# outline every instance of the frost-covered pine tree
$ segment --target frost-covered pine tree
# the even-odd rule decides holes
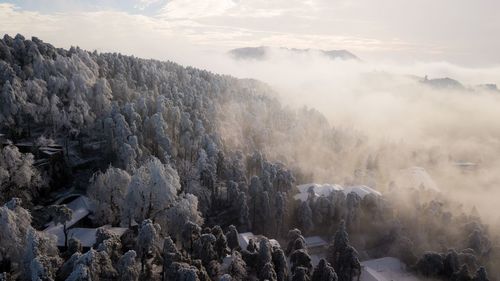
[[[119,276],[120,276],[120,280],[125,281],[136,281],[139,279],[140,271],[139,265],[137,264],[136,259],[136,252],[133,250],[129,250],[119,259],[118,264],[118,268],[117,268]]]
[[[159,240],[160,238],[159,233],[161,230],[159,225],[153,223],[151,220],[147,219],[142,222],[140,226],[138,235],[137,240],[137,253],[141,261],[141,272],[145,272],[146,260],[148,259],[148,255],[154,255],[158,252],[159,246]]]
[[[305,234],[309,233],[314,227],[312,210],[311,209],[308,202],[304,201],[303,203],[302,201],[298,210],[297,218],[298,222],[301,227],[301,228]]]
[[[334,269],[333,268],[325,259],[321,259],[317,266],[314,270],[312,276],[311,281],[337,281],[338,279],[337,274],[336,274]]]

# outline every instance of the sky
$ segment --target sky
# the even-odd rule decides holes
[[[227,51],[232,48],[250,46],[264,46],[330,49],[347,49],[364,60],[374,61],[425,62],[446,62],[469,67],[500,66],[500,16],[500,0],[421,0],[417,1],[395,0],[273,0],[102,0],[29,0],[25,1],[15,0],[6,1],[0,0],[0,33],[16,34],[21,33],[26,36],[36,36],[59,47],[80,46],[86,49],[102,51],[115,51],[147,58],[168,59],[184,62],[192,50],[203,51],[208,57],[213,52]]]

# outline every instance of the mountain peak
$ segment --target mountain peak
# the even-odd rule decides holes
[[[269,57],[269,53],[274,49],[287,51],[298,54],[309,53],[315,52],[325,56],[331,59],[352,60],[360,60],[357,56],[350,52],[346,50],[332,50],[310,49],[291,48],[281,47],[277,48],[266,46],[261,46],[257,47],[248,47],[236,48],[229,51],[229,55],[235,59],[244,60],[265,60]]]

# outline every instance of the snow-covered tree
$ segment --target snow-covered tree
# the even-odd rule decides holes
[[[119,276],[120,276],[120,280],[127,281],[136,281],[139,279],[140,271],[139,266],[136,261],[136,252],[133,250],[129,250],[122,256],[118,262],[118,268],[117,268]]]
[[[82,264],[78,264],[74,270],[71,273],[66,280],[67,281],[90,281],[95,280],[91,278],[90,270],[86,265]]]
[[[0,202],[5,202],[13,197],[19,197],[30,202],[32,197],[38,195],[38,189],[42,183],[40,175],[37,169],[33,166],[34,162],[34,156],[29,153],[21,153],[17,147],[12,145],[6,145],[0,152]]]
[[[144,272],[146,264],[146,261],[149,255],[155,255],[159,250],[159,240],[160,238],[159,233],[161,230],[159,224],[154,224],[150,219],[143,221],[140,226],[137,241],[137,253],[140,258],[141,262],[141,272]]]
[[[298,222],[305,234],[309,233],[313,228],[314,227],[313,218],[313,214],[308,202],[304,201],[303,203],[302,201],[298,210],[297,218]]]
[[[271,281],[277,281],[277,276],[272,263],[269,262],[265,264],[260,272],[260,280],[262,281],[266,280]]]
[[[295,250],[290,256],[291,270],[294,275],[297,268],[303,268],[307,269],[308,275],[312,273],[312,262],[311,258],[308,253],[307,250],[303,249],[298,249],[300,250]]]
[[[310,280],[309,273],[308,269],[304,267],[297,267],[293,273],[292,277],[292,281],[308,281]]]
[[[27,240],[27,244],[23,259],[24,270],[23,273],[27,279],[36,280],[54,280],[56,276],[56,272],[62,264],[62,260],[58,255],[59,253],[56,244],[56,237],[46,235],[45,233],[39,232],[31,228],[28,232],[26,240]]]
[[[65,205],[53,205],[48,208],[48,212],[50,216],[51,216],[53,221],[56,225],[60,224],[63,226],[64,240],[64,244],[67,249],[68,245],[68,234],[67,223],[71,220],[73,215],[73,211]]]
[[[32,229],[31,224],[31,215],[27,210],[21,207],[21,200],[17,198],[13,198],[13,199],[0,208],[0,250],[1,256],[15,263],[20,264],[25,249],[26,249],[28,233]]]
[[[232,255],[231,256],[231,262],[228,271],[235,281],[241,281],[246,280],[247,276],[247,270],[245,261],[242,258],[241,254],[237,251],[233,251]]]
[[[337,274],[336,274],[334,269],[333,268],[325,259],[321,259],[317,266],[314,270],[311,279],[311,281],[337,281],[338,279]]]
[[[197,197],[191,194],[184,194],[175,202],[173,202],[171,207],[166,210],[161,212],[155,217],[155,221],[157,221],[160,225],[162,227],[163,233],[169,233],[173,237],[180,238],[183,230],[178,226],[184,226],[187,222],[191,222],[199,225],[203,225],[203,219],[198,209],[198,202]]]
[[[187,221],[183,226],[181,234],[181,242],[183,249],[187,251],[189,254],[193,254],[194,249],[196,240],[200,239],[201,233],[201,227],[197,224],[190,221]]]
[[[87,193],[95,205],[95,209],[94,214],[95,220],[101,224],[106,224],[119,225],[122,215],[122,209],[124,207],[125,196],[127,195],[128,187],[131,181],[130,175],[124,170],[110,166],[105,173],[98,172],[92,176]]]
[[[177,194],[180,189],[179,177],[176,171],[170,165],[161,163],[158,159],[153,157],[147,161],[138,169],[134,173],[128,188],[128,193],[125,200],[123,214],[126,222],[130,223],[131,220],[142,221],[148,218],[153,218],[159,213],[164,212],[168,209],[175,203],[178,196]]]
[[[277,277],[277,281],[284,281],[288,280],[288,273],[289,271],[287,262],[285,254],[281,248],[279,247],[273,247],[272,258],[272,262],[273,262]]]

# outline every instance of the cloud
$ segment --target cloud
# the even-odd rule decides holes
[[[163,1],[159,0],[138,0],[138,4],[137,2],[134,6],[135,8],[140,10],[144,10],[154,4],[157,4]]]
[[[170,19],[196,19],[206,17],[220,16],[225,14],[228,10],[237,5],[233,0],[170,0],[160,11],[159,16],[164,17]]]

